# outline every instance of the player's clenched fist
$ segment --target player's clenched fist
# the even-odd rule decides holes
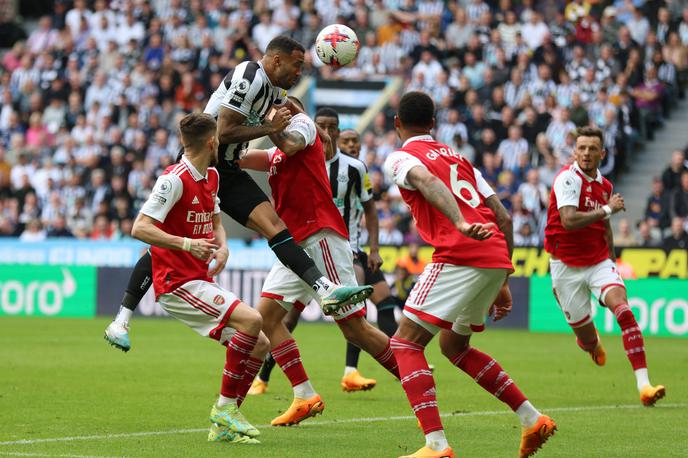
[[[218,249],[218,246],[207,239],[191,239],[191,245],[189,250],[192,255],[198,259],[205,261],[209,259],[212,254]]]
[[[492,229],[495,227],[495,223],[475,223],[471,224],[464,221],[456,224],[457,229],[464,235],[471,238],[482,241],[487,239],[491,237],[493,233]]]
[[[611,209],[613,214],[623,210],[625,211],[625,205],[623,197],[618,193],[614,194],[614,196],[613,194],[608,203],[608,205]]]
[[[291,113],[289,109],[285,107],[283,107],[276,110],[270,122],[272,126],[274,133],[282,132],[289,124],[291,119]]]

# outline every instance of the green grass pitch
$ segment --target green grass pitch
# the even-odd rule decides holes
[[[424,441],[399,384],[366,355],[361,358],[361,372],[378,380],[378,387],[367,393],[343,393],[338,386],[343,369],[344,343],[336,327],[328,324],[302,324],[295,333],[308,374],[327,405],[323,415],[292,428],[272,428],[265,425],[290,403],[291,391],[282,373],[276,368],[267,396],[249,397],[242,410],[253,423],[262,427],[261,446],[206,443],[207,415],[219,389],[225,350],[213,341],[202,339],[176,321],[164,319],[135,319],[132,331],[133,350],[127,354],[112,349],[101,337],[108,320],[1,318],[0,323],[0,456],[139,457],[395,457],[420,447]],[[634,378],[618,336],[603,337],[608,353],[608,366],[599,369],[577,347],[571,335],[532,334],[521,331],[488,331],[473,338],[473,344],[497,359],[536,406],[554,418],[560,430],[537,456],[548,457],[659,457],[686,456],[688,407],[688,340],[648,338],[646,344],[652,381],[667,385],[668,396],[655,408],[640,408]],[[439,403],[450,444],[461,457],[516,457],[521,430],[515,415],[440,356],[436,341],[430,344],[429,359],[435,366]]]

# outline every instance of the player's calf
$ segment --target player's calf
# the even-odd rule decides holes
[[[518,416],[522,426],[522,436],[519,455],[523,457],[531,456],[556,432],[556,425],[551,418],[540,413],[530,402],[496,360],[490,356],[470,346],[470,335],[463,335],[447,330],[443,330],[440,339],[440,345],[443,355],[449,359],[451,363],[472,377],[474,381],[495,397],[509,406]]]
[[[396,377],[399,378],[399,371],[397,363],[390,346],[390,339],[381,331],[377,328],[373,326],[361,315],[357,315],[336,322],[347,340],[368,353],[386,369]]]

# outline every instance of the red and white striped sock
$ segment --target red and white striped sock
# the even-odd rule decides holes
[[[237,405],[241,406],[245,398],[247,393],[251,386],[258,372],[262,366],[263,361],[253,357],[249,357],[246,362],[245,370],[241,381],[237,389]]]
[[[384,350],[373,358],[398,379],[400,378],[398,365],[393,353],[389,341]]]
[[[243,377],[245,370],[247,361],[257,342],[257,336],[253,336],[237,331],[227,344],[226,357],[226,361],[223,373],[220,399],[217,404],[221,406],[236,399],[238,387]]]
[[[434,431],[443,430],[436,399],[435,382],[424,354],[424,347],[418,344],[394,336],[391,340],[391,349],[398,364],[402,387],[405,391],[410,404],[426,435]]]
[[[524,395],[495,359],[469,346],[466,350],[450,359],[452,363],[472,377],[480,386],[506,404],[515,412],[527,399]]]
[[[639,390],[645,385],[650,384],[648,375],[643,336],[632,311],[628,304],[621,304],[614,309],[614,313],[617,321],[622,331],[622,337],[624,349],[634,371],[636,377],[637,385]]]
[[[306,399],[310,398],[316,394],[311,384],[303,366],[297,344],[294,339],[288,339],[272,349],[271,353],[274,359],[288,378],[294,390],[295,397]]]

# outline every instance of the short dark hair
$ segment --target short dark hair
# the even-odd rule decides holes
[[[295,97],[296,96],[289,95],[287,98],[293,103],[303,110],[305,111],[305,107],[303,103],[299,98]]]
[[[208,136],[215,133],[217,126],[215,119],[211,115],[204,113],[190,113],[183,117],[179,123],[179,129],[182,141],[185,148],[189,147],[194,148],[198,146],[209,137]]]
[[[299,51],[305,53],[305,48],[297,41],[287,36],[283,35],[279,35],[271,40],[268,45],[266,49],[266,54],[280,52],[291,55],[295,51]]]
[[[593,126],[584,126],[579,128],[575,131],[575,135],[576,141],[580,137],[596,137],[600,139],[600,143],[604,148],[604,137],[603,133],[601,129]]]
[[[418,91],[412,91],[403,95],[399,103],[397,114],[398,118],[405,127],[428,128],[432,126],[435,110],[434,102],[426,93]]]
[[[339,123],[339,116],[337,112],[332,108],[328,107],[323,107],[319,109],[318,109],[315,115],[314,119],[320,117],[329,117],[334,118],[338,121],[336,122]]]

